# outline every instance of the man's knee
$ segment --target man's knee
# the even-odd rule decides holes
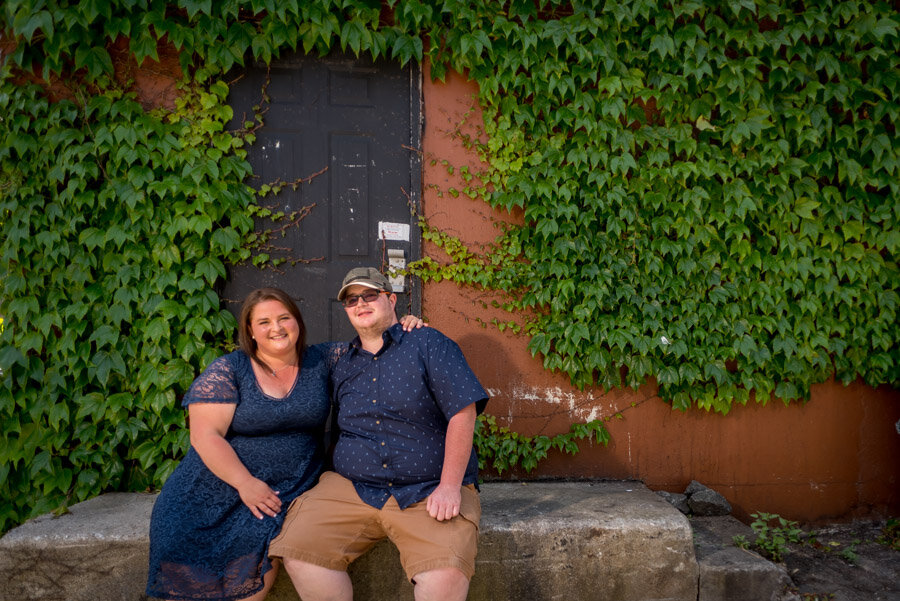
[[[304,562],[300,560],[288,557],[284,557],[280,559],[282,564],[287,571],[293,571],[301,566]]]
[[[469,579],[461,570],[451,567],[431,570],[417,574],[414,578],[415,586],[415,597],[417,601],[452,600],[464,600],[468,594]]]
[[[281,560],[285,570],[294,581],[298,578],[304,578],[318,571],[326,569],[299,559],[284,557]]]
[[[291,579],[300,597],[305,600],[314,601],[352,601],[352,585],[348,573],[338,570],[334,570],[293,558],[283,558],[284,567]]]

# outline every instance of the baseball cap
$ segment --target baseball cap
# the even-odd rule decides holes
[[[393,292],[392,287],[388,279],[378,270],[372,267],[359,267],[350,270],[343,279],[341,288],[337,296],[338,301],[342,299],[348,287],[355,285],[361,285],[370,288],[389,292]]]

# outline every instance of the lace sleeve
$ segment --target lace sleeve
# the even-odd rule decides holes
[[[340,357],[344,355],[349,349],[349,343],[337,342],[322,343],[323,353],[325,357],[325,362],[330,373],[332,371]]]
[[[227,357],[222,356],[215,360],[192,384],[182,402],[183,407],[197,402],[208,403],[229,403],[238,404],[239,396],[234,367]]]

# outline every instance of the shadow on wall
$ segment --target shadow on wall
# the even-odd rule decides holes
[[[508,352],[496,338],[485,334],[476,333],[467,334],[455,339],[462,350],[470,366],[474,370],[485,389],[496,388],[497,383],[509,378],[510,361],[508,356]]]

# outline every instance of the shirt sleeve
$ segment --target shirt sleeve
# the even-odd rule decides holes
[[[344,342],[327,342],[316,345],[321,348],[330,375],[332,373],[338,361],[349,349],[349,344]]]
[[[236,376],[234,367],[227,357],[223,356],[217,359],[199,376],[195,379],[181,403],[185,407],[192,403],[226,403],[239,404],[239,393],[236,381]]]
[[[488,395],[469,366],[458,344],[441,333],[434,331],[434,335],[429,337],[427,352],[427,370],[430,389],[437,404],[448,421],[461,410],[473,403],[477,403],[477,409],[479,413],[484,409]]]

